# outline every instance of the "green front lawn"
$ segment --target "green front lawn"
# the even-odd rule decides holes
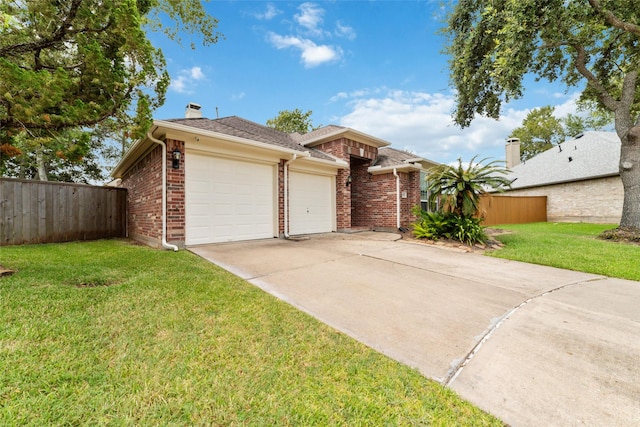
[[[577,223],[536,223],[532,224],[507,225],[491,227],[513,232],[496,237],[506,245],[503,249],[486,253],[491,256],[602,275],[640,281],[640,246],[596,239],[598,235],[603,231],[617,227],[617,225]]]
[[[321,323],[229,273],[185,251],[175,253],[131,245],[124,241],[104,241],[0,248],[0,264],[18,271],[12,276],[0,278],[0,425],[255,425],[355,425],[502,425],[499,421],[457,397],[453,392]]]

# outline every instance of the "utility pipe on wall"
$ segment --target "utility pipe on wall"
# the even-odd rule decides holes
[[[162,148],[162,247],[166,249],[170,249],[174,251],[178,251],[178,247],[176,245],[170,244],[166,241],[166,214],[167,210],[166,206],[167,172],[166,170],[167,156],[166,144],[152,136],[151,131],[148,131],[147,136],[153,143],[159,144]]]
[[[400,179],[396,168],[393,169],[393,174],[396,178],[396,211],[397,227],[399,230],[401,226],[400,215]]]
[[[289,239],[288,215],[289,208],[288,205],[288,170],[289,164],[297,159],[297,154],[294,153],[292,158],[286,162],[285,161],[284,168],[284,207],[283,205],[284,213],[284,235],[285,239]]]

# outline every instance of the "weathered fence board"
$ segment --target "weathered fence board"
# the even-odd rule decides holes
[[[546,196],[510,196],[482,195],[480,202],[480,215],[484,218],[483,225],[488,226],[500,224],[510,224],[540,222],[547,222],[547,217]]]
[[[6,178],[0,178],[0,246],[40,243],[48,243],[118,237],[124,237],[126,233],[126,190],[119,188],[91,186],[80,184],[35,181]]]

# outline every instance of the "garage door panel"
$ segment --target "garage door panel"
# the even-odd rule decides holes
[[[289,231],[291,235],[331,232],[333,228],[335,213],[333,199],[334,195],[333,184],[334,177],[291,171],[289,178],[289,202],[290,212]]]
[[[187,152],[186,189],[186,244],[197,244],[256,239],[274,237],[274,167],[268,164],[254,163],[233,159],[191,153]]]

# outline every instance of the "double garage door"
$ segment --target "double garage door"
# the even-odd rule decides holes
[[[185,177],[186,193],[186,244],[190,245],[269,238],[278,236],[277,183],[276,174],[277,168],[276,164],[253,162],[231,158],[187,152]],[[333,190],[332,177],[291,171],[289,178],[290,210],[290,235],[326,232],[333,230],[334,207],[332,194]]]

